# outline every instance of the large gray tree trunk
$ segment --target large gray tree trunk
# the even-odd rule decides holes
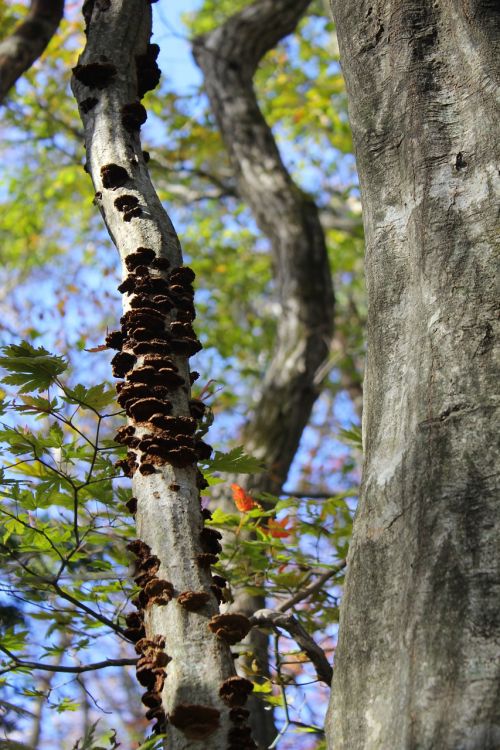
[[[498,290],[495,285],[495,249],[498,245],[498,160],[500,149],[498,100],[500,16],[497,3],[468,0],[334,0],[333,5],[349,99],[363,201],[367,248],[366,269],[369,304],[368,349],[364,409],[365,462],[361,497],[350,555],[328,722],[329,748],[337,750],[496,750],[500,747],[499,540],[498,474],[495,414],[498,371],[493,362]]]

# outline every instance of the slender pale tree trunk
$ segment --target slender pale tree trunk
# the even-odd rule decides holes
[[[497,750],[500,746],[500,650],[498,642],[500,615],[497,407],[498,379],[494,346],[499,292],[495,280],[499,233],[499,11],[496,2],[433,0],[333,0],[333,6],[349,100],[363,202],[366,237],[366,270],[369,304],[368,347],[363,423],[365,455],[363,485],[350,554],[327,729],[331,750]]]
[[[245,723],[244,703],[252,684],[236,676],[229,647],[248,632],[249,622],[242,616],[219,616],[210,570],[220,549],[217,532],[205,527],[199,499],[200,478],[195,459],[207,454],[208,447],[193,436],[201,408],[200,402],[190,400],[189,356],[201,348],[190,325],[194,317],[192,271],[183,265],[180,243],[150,181],[138,134],[147,114],[138,99],[159,83],[158,46],[150,44],[151,8],[144,0],[114,0],[110,2],[86,2],[87,45],[74,71],[73,86],[84,125],[88,168],[96,190],[95,200],[121,257],[124,280],[118,289],[125,295],[121,331],[108,335],[107,344],[119,350],[113,361],[115,376],[126,378],[118,385],[118,401],[125,409],[130,423],[118,432],[117,439],[130,450],[121,464],[126,475],[133,476],[134,499],[128,505],[136,516],[139,539],[128,546],[138,561],[135,580],[141,591],[134,600],[137,610],[127,617],[128,633],[139,654],[137,677],[146,690],[142,699],[157,730],[166,732],[168,750],[195,748],[240,750],[255,747]]]

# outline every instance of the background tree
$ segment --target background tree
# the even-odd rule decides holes
[[[498,504],[495,498],[498,453],[495,437],[495,390],[498,368],[494,346],[498,297],[492,277],[498,244],[498,92],[500,17],[492,3],[394,2],[333,3],[346,82],[361,185],[367,243],[366,268],[369,309],[367,334],[368,354],[364,391],[364,447],[363,487],[355,527],[341,621],[329,721],[329,747],[347,749],[458,747],[492,750],[500,743],[500,717],[497,696],[500,659],[494,632],[498,625]]]

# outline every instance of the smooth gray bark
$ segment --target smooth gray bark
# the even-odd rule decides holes
[[[0,103],[4,99],[10,89],[24,72],[40,57],[56,31],[63,16],[64,6],[64,0],[32,0],[29,12],[24,20],[17,26],[12,34],[0,43]]]
[[[119,251],[125,280],[123,354],[135,353],[127,366],[120,366],[127,379],[119,394],[143,381],[137,378],[144,369],[144,353],[136,347],[148,348],[155,337],[158,341],[155,369],[161,357],[172,359],[182,382],[169,386],[168,400],[157,394],[159,421],[168,422],[168,401],[172,402],[172,416],[190,422],[189,360],[173,344],[180,336],[186,346],[194,335],[175,332],[186,323],[180,297],[190,297],[189,269],[174,282],[170,272],[182,266],[181,246],[172,225],[153,188],[141,150],[138,124],[144,114],[136,98],[157,83],[156,48],[150,45],[151,9],[143,0],[116,0],[110,4],[96,1],[85,6],[88,42],[74,72],[73,85],[84,124],[88,168],[96,190],[96,200],[109,232]],[[228,644],[215,635],[208,626],[211,617],[219,612],[211,587],[210,567],[199,559],[216,540],[200,536],[203,526],[195,463],[190,459],[183,467],[171,458],[158,462],[159,449],[174,438],[173,427],[159,426],[153,415],[139,414],[147,405],[148,396],[140,395],[127,410],[134,442],[129,442],[133,488],[137,501],[137,531],[141,541],[135,546],[139,571],[144,577],[138,610],[138,625],[131,624],[130,637],[135,642],[144,635],[137,645],[143,664],[147,704],[154,711],[160,696],[162,701],[155,716],[161,731],[166,723],[168,750],[239,748],[254,748],[239,719],[230,718],[230,705],[240,705],[221,695],[220,689],[235,672]],[[141,297],[153,309],[146,313],[145,327],[132,331],[131,315],[136,315]],[[162,391],[169,366],[165,363],[147,384]],[[155,435],[156,449],[143,446],[144,434]],[[179,427],[174,441],[181,446],[182,431]],[[155,285],[156,293],[143,289],[144,283]],[[192,593],[202,600],[194,610]],[[167,310],[158,329],[158,312]],[[170,659],[167,667],[164,648]],[[137,267],[138,256],[145,257]]]
[[[497,272],[499,241],[498,205],[500,18],[497,3],[473,1],[333,0],[362,194],[366,240],[366,271],[369,306],[368,347],[363,419],[365,455],[361,495],[349,560],[327,729],[331,750],[497,750],[500,746],[500,610],[497,404],[498,366],[494,345],[498,308]]]
[[[238,193],[251,209],[261,230],[270,239],[276,285],[276,296],[281,308],[273,354],[244,431],[243,440],[246,450],[263,461],[269,470],[257,477],[234,477],[240,485],[257,492],[280,493],[321,386],[318,373],[328,354],[332,334],[334,297],[324,235],[315,203],[297,187],[284,166],[271,130],[260,112],[253,85],[253,76],[262,57],[295,28],[310,4],[310,0],[263,0],[230,17],[223,25],[193,43],[194,58],[202,70],[207,94],[234,169]],[[272,713],[255,697],[249,701],[253,734],[260,748],[269,747],[276,734]],[[269,675],[267,634],[253,629],[247,640],[261,675]],[[265,607],[264,598],[238,591],[233,607],[249,616]],[[235,509],[231,499],[221,493],[218,499],[231,511]]]

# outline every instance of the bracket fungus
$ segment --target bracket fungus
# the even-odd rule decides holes
[[[124,185],[130,178],[126,169],[116,164],[107,164],[100,168],[101,176],[103,187],[107,189],[115,189]]]
[[[231,707],[239,707],[245,704],[249,696],[253,691],[253,683],[243,677],[233,676],[223,682],[219,691],[219,695],[226,704]]]
[[[252,627],[250,622],[246,616],[238,613],[227,613],[213,616],[208,624],[209,629],[219,638],[230,645],[233,645],[242,640],[248,633]]]
[[[172,725],[184,733],[189,739],[198,740],[202,740],[210,735],[218,729],[219,725],[220,711],[209,706],[194,704],[178,704],[168,718]]]
[[[205,606],[210,601],[210,595],[203,591],[198,592],[192,591],[187,591],[182,593],[176,598],[179,605],[192,612],[197,611]]]

